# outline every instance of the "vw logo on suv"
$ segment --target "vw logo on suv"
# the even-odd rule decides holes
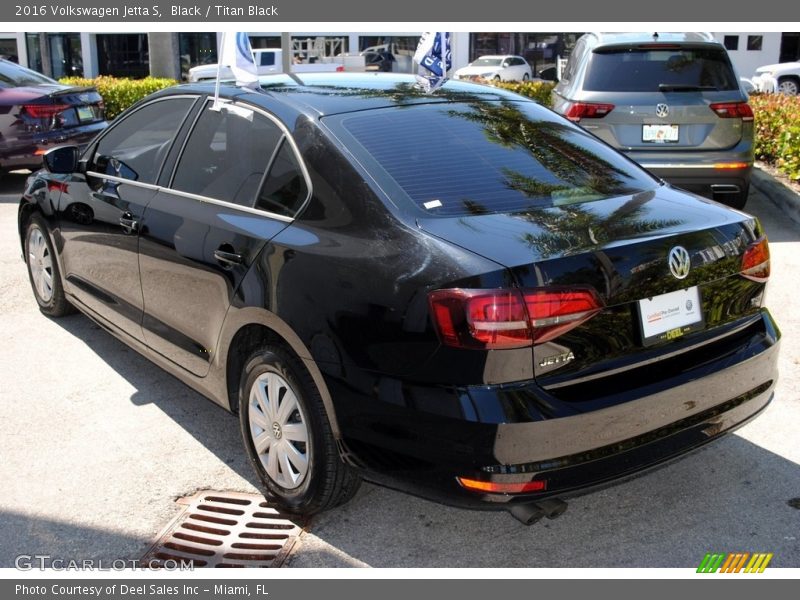
[[[681,246],[676,246],[671,249],[668,256],[668,260],[669,268],[673,276],[678,279],[685,279],[689,273],[691,265],[690,256],[687,250]]]
[[[663,103],[659,103],[656,107],[656,115],[661,118],[666,118],[669,114],[669,106]]]

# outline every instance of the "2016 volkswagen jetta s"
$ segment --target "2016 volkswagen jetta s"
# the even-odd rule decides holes
[[[310,75],[264,79],[256,92],[223,86],[221,105],[213,105],[211,85],[188,85],[156,93],[128,110],[82,154],[69,146],[48,153],[45,169],[30,177],[19,208],[19,232],[36,300],[45,314],[56,317],[77,308],[148,358],[240,418],[245,448],[270,500],[293,513],[314,513],[348,501],[364,478],[452,504],[476,508],[506,508],[525,522],[559,514],[565,497],[644,470],[714,440],[762,412],[773,395],[780,333],[763,302],[770,266],[767,240],[757,219],[666,185],[568,120],[518,95],[465,82],[452,82],[431,96],[423,93],[404,75]]]

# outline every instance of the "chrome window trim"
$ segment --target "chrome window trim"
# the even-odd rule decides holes
[[[289,223],[294,221],[294,218],[263,210],[244,206],[217,199],[156,185],[104,174],[92,171],[87,171],[87,175],[118,183],[131,185],[158,192],[168,192],[173,194],[203,202],[240,210],[241,211],[268,217],[275,220]]]
[[[261,209],[237,204],[213,198],[179,190],[172,187],[173,181],[187,145],[202,114],[208,108],[204,107],[199,110],[189,131],[184,139],[167,187],[162,187],[163,190],[200,201],[238,209],[253,214],[262,214],[274,219],[289,223],[293,222],[309,203],[313,193],[311,179],[304,161],[294,140],[288,128],[276,117],[267,111],[252,104],[220,97],[220,102],[229,103],[235,106],[239,106],[260,114],[276,125],[282,134],[269,160],[266,165],[264,177],[260,183],[259,192],[266,179],[279,150],[284,142],[289,142],[307,186],[307,195],[301,206],[292,217],[275,213]],[[206,104],[214,102],[209,96],[206,100]],[[257,197],[254,197],[252,202],[256,203]]]

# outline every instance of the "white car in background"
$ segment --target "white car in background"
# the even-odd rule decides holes
[[[523,57],[514,55],[488,55],[480,57],[472,62],[468,66],[457,70],[454,75],[455,79],[482,79],[498,81],[528,81],[532,75],[530,66]]]
[[[759,67],[756,71],[756,76],[753,77],[752,81],[758,91],[774,93],[780,93],[793,96],[800,94],[800,62],[788,62]]]

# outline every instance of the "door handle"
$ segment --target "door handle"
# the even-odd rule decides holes
[[[216,260],[227,265],[242,264],[244,261],[244,256],[241,254],[224,250],[222,249],[218,249],[214,251],[214,256]]]
[[[132,213],[126,212],[119,219],[119,223],[122,227],[130,232],[138,231],[139,225],[139,221],[133,217]]]

